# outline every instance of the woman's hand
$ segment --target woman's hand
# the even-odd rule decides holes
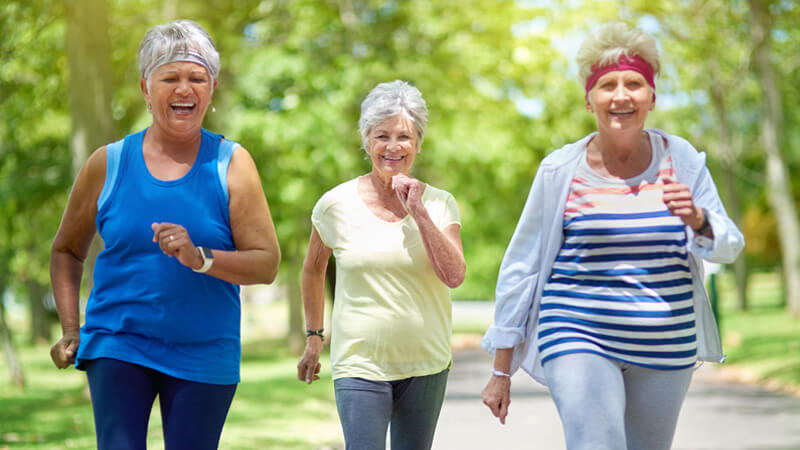
[[[196,246],[191,239],[187,231],[183,226],[166,222],[150,224],[153,231],[153,242],[157,243],[162,252],[170,257],[176,257],[181,264],[193,269],[199,269],[203,264],[203,260]]]
[[[80,342],[80,331],[73,331],[71,332],[65,332],[61,339],[52,346],[50,352],[50,356],[54,363],[59,369],[63,369],[74,364],[76,355]]]
[[[307,340],[306,348],[297,366],[298,371],[297,374],[299,380],[309,384],[320,379],[318,374],[321,369],[321,364],[319,363],[319,359],[323,343],[321,338],[318,336],[310,336]]]
[[[493,375],[482,392],[482,398],[483,402],[491,411],[494,416],[499,418],[501,424],[505,424],[505,420],[508,414],[508,410],[510,402],[510,386],[511,384],[510,377]]]
[[[418,212],[425,207],[422,202],[422,195],[425,189],[426,185],[418,180],[410,177],[404,174],[398,174],[392,177],[392,187],[395,191],[399,200],[409,214],[416,218]]]
[[[664,202],[671,214],[681,218],[685,225],[689,226],[695,230],[699,229],[703,224],[705,219],[704,212],[694,204],[691,192],[688,186],[676,182],[670,179],[664,179],[663,198]]]

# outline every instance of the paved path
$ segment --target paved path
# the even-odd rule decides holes
[[[433,448],[439,450],[499,449],[504,450],[529,449],[564,449],[561,426],[556,409],[546,390],[523,372],[516,373],[512,381],[512,397],[511,410],[506,425],[501,425],[481,402],[480,393],[488,378],[491,362],[489,355],[479,349],[470,348],[456,351],[454,365],[450,374],[445,402],[441,415]],[[783,395],[758,387],[721,381],[712,365],[704,365],[695,375],[681,413],[673,449],[682,450],[800,450],[800,398]]]

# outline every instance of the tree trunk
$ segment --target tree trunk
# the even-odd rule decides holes
[[[92,151],[114,140],[116,132],[111,109],[112,92],[111,61],[107,0],[65,0],[66,24],[66,44],[69,72],[69,89],[70,111],[72,122],[71,148],[73,160],[73,170],[76,175]],[[89,251],[84,269],[87,288],[91,289],[94,260],[102,247],[102,242],[96,237]]]
[[[800,224],[795,201],[792,194],[791,180],[788,176],[780,151],[780,138],[782,134],[782,108],[777,77],[770,60],[770,51],[771,19],[767,3],[759,0],[749,0],[752,18],[751,31],[753,42],[753,59],[755,70],[759,78],[764,101],[761,125],[761,138],[766,154],[766,162],[767,180],[770,205],[776,220],[780,239],[787,307],[792,314],[800,317]]]
[[[292,354],[300,355],[304,351],[305,345],[305,339],[302,296],[301,287],[301,278],[303,262],[301,253],[298,245],[292,244],[292,254],[287,257],[289,264],[287,282],[289,312],[288,343],[289,349]]]
[[[5,309],[1,300],[0,302],[0,341],[2,344],[3,350],[7,360],[9,371],[9,375],[13,383],[19,387],[24,388],[25,382],[23,370],[17,358],[10,329],[9,329],[5,320]],[[0,292],[4,292],[4,290],[0,290]]]
[[[734,145],[729,124],[728,111],[725,102],[725,90],[720,83],[711,83],[710,90],[711,96],[719,126],[719,146],[715,153],[719,155],[723,171],[723,182],[722,186],[725,191],[726,205],[731,218],[741,229],[742,219],[740,198],[737,192],[734,167],[739,153]],[[736,289],[736,309],[745,311],[748,307],[747,292],[748,271],[745,252],[742,252],[734,263],[734,269]],[[713,58],[710,62],[712,79],[721,79],[717,75],[719,68],[717,62]]]
[[[47,290],[46,286],[32,279],[27,279],[26,283],[29,299],[31,331],[31,341],[33,344],[40,343],[47,343],[51,341],[51,320],[50,315],[45,307],[44,300]]]

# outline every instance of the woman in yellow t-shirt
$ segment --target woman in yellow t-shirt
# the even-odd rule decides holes
[[[427,106],[419,90],[407,82],[395,81],[377,85],[362,103],[359,124],[363,147],[372,162],[372,171],[336,186],[321,197],[312,211],[313,228],[303,269],[302,286],[308,339],[305,351],[298,365],[298,378],[308,384],[319,378],[319,357],[323,342],[324,288],[326,266],[331,254],[336,258],[337,266],[332,321],[331,360],[337,406],[347,448],[385,449],[387,427],[391,423],[391,446],[393,450],[430,448],[444,395],[448,371],[452,360],[450,344],[451,324],[451,305],[449,289],[459,286],[464,279],[465,265],[460,234],[460,218],[455,198],[447,192],[428,185],[410,176],[410,170],[421,147],[427,124]]]

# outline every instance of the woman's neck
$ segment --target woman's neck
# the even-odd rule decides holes
[[[392,186],[392,177],[379,174],[375,171],[371,171],[367,176],[369,180],[375,191],[382,195],[388,195],[394,196],[394,190]]]
[[[643,172],[649,166],[651,159],[651,151],[648,133],[639,130],[634,133],[616,133],[612,135],[605,133],[600,133],[592,139],[587,147],[587,161],[591,168],[603,175],[615,178],[630,178]]]
[[[202,133],[200,129],[195,132],[183,133],[179,134],[169,132],[155,123],[148,128],[145,137],[145,144],[166,154],[177,156],[188,154],[194,155],[199,148],[202,141]]]

